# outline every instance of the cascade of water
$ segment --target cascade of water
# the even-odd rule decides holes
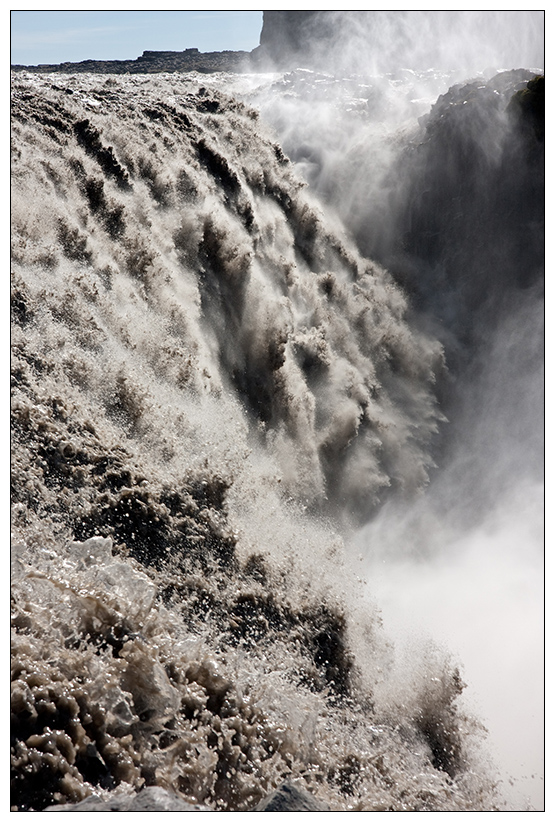
[[[380,550],[404,561],[410,525],[424,520],[408,505],[429,483],[438,431],[445,425],[437,394],[449,384],[443,346],[384,267],[363,257],[330,209],[317,202],[254,109],[221,90],[232,85],[230,78],[19,75],[13,81],[12,309],[13,393],[14,803],[21,811],[79,799],[90,793],[160,783],[219,810],[247,810],[285,776],[294,777],[337,810],[489,810],[498,806],[491,773],[481,758],[479,727],[460,707],[461,677],[451,658],[430,644],[406,670],[383,632],[374,600],[367,602],[363,576],[371,582]],[[434,529],[426,544],[455,542],[456,527],[442,517],[452,495],[446,492],[425,514]],[[376,520],[355,538],[366,554],[357,576],[344,537],[381,509]],[[462,440],[444,474],[444,487],[459,489]],[[458,431],[480,428],[481,443],[492,439],[470,413],[472,397],[466,398]],[[497,347],[496,368],[509,368],[504,348]],[[520,412],[506,418],[508,431],[519,425]],[[536,322],[537,302],[527,302],[530,322]],[[310,180],[321,193],[326,171]],[[529,358],[535,362],[538,340],[531,340]],[[536,482],[535,463],[526,478]]]

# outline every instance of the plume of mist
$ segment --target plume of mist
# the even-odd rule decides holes
[[[373,11],[265,12],[259,54],[267,67],[272,65],[279,70],[298,67],[313,68],[337,74],[355,73],[369,76],[389,72],[396,73],[398,69],[457,71],[462,78],[491,67],[497,70],[525,66],[543,69],[543,31],[544,11]]]
[[[504,790],[516,809],[530,798],[537,810],[543,803],[542,637],[543,405],[543,137],[539,121],[525,133],[515,111],[515,90],[522,94],[543,64],[543,12],[320,12],[305,24],[312,47],[283,57],[290,72],[272,80],[272,96],[261,86],[255,93],[265,118],[272,122],[284,146],[312,188],[349,227],[362,251],[385,264],[408,291],[412,319],[440,338],[445,345],[448,377],[439,392],[449,422],[441,429],[442,445],[435,455],[438,466],[424,495],[412,505],[390,500],[351,542],[389,625],[397,627],[396,642],[418,644],[426,633],[451,649],[462,662],[476,709],[490,729],[490,749],[502,772]],[[520,730],[511,740],[513,722]]]

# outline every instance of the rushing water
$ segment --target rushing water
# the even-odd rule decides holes
[[[22,811],[80,799],[90,793],[160,784],[221,811],[246,810],[288,776],[339,811],[490,810],[504,807],[506,794],[495,787],[500,762],[491,756],[480,721],[463,701],[462,644],[432,631],[413,654],[404,652],[401,597],[442,602],[481,566],[489,580],[497,573],[496,554],[456,547],[471,533],[501,533],[490,524],[508,499],[522,488],[498,480],[505,467],[492,459],[480,487],[493,489],[489,517],[478,515],[473,529],[459,526],[475,504],[458,468],[492,442],[491,416],[476,413],[476,392],[505,407],[489,376],[521,357],[527,361],[528,397],[537,389],[537,337],[518,339],[525,311],[534,328],[538,303],[534,289],[498,326],[512,330],[513,354],[499,342],[474,380],[461,366],[461,389],[450,393],[457,437],[447,438],[439,481],[433,464],[447,424],[441,398],[449,379],[449,343],[382,265],[365,258],[343,227],[362,191],[347,205],[334,195],[328,163],[313,164],[316,137],[281,133],[280,140],[293,157],[295,139],[305,155],[292,164],[278,143],[279,119],[293,98],[287,79],[183,76],[13,76],[12,180],[13,524],[13,805]],[[362,179],[379,145],[372,195],[381,189],[391,163],[383,133],[360,154]],[[520,475],[536,522],[537,448],[524,433],[521,451],[529,457]],[[503,429],[510,432],[528,424],[528,407],[519,380]],[[343,180],[353,156],[339,147],[333,178]],[[504,617],[506,588],[499,599],[485,587],[483,600]],[[354,106],[361,138],[380,129]],[[353,108],[352,88],[337,87],[342,115]],[[532,597],[539,593],[535,558],[528,577]],[[523,466],[519,452],[511,452],[504,466]],[[524,559],[514,547],[515,579]],[[450,504],[455,493],[464,500],[455,512]],[[529,665],[537,679],[538,656]],[[537,753],[538,731],[529,744]]]

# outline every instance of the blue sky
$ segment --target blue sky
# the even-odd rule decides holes
[[[11,64],[35,65],[42,63],[75,62],[87,59],[135,59],[145,50],[180,50],[195,47],[202,51],[241,50],[250,51],[258,45],[262,22],[262,11],[174,11],[88,11],[15,11],[11,10]]]

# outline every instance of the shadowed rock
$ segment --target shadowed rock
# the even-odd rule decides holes
[[[127,796],[116,796],[105,799],[97,796],[92,796],[76,804],[68,805],[50,806],[44,811],[59,812],[183,812],[200,812],[209,811],[210,809],[202,805],[185,802],[176,795],[160,787],[147,787],[137,795]]]
[[[257,812],[325,812],[330,810],[326,804],[317,800],[306,791],[291,784],[285,783],[270,795],[261,801],[253,810]]]

